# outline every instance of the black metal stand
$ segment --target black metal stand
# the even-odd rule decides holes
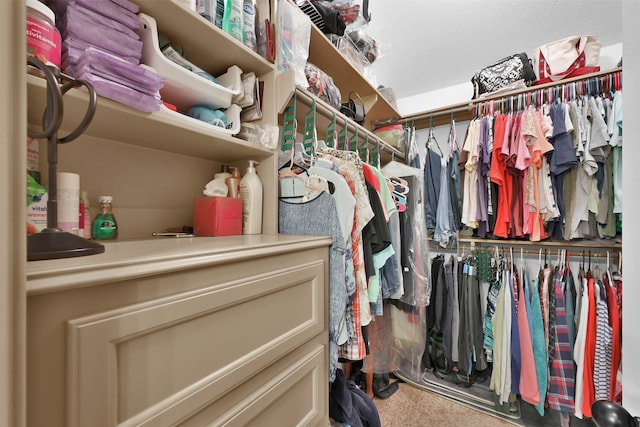
[[[49,184],[47,208],[47,228],[38,233],[32,234],[27,237],[27,261],[66,258],[103,253],[105,249],[103,245],[68,232],[65,232],[58,228],[57,213],[57,148],[59,143],[67,143],[75,139],[85,131],[94,116],[97,104],[97,96],[93,87],[87,82],[73,79],[67,76],[62,77],[68,81],[60,87],[56,76],[52,70],[36,58],[28,56],[28,64],[38,68],[43,74],[47,82],[47,105],[43,115],[43,131],[39,133],[28,130],[29,136],[36,138],[47,138],[48,148],[48,170]],[[63,95],[73,87],[85,86],[89,92],[89,105],[85,116],[80,124],[73,132],[62,138],[58,138],[58,131],[62,121],[63,113]]]

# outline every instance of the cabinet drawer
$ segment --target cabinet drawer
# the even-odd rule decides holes
[[[245,382],[219,400],[179,423],[180,427],[197,427],[205,425],[228,426],[279,426],[328,425],[328,382],[325,374],[327,365],[326,348],[320,336],[313,341],[306,344],[289,355]],[[167,425],[162,417],[150,420],[155,425]]]
[[[170,417],[172,423],[217,400],[241,383],[247,380],[325,330],[325,264],[320,260],[266,275],[232,281],[70,320],[67,324],[67,417],[69,425],[133,425],[162,414]]]

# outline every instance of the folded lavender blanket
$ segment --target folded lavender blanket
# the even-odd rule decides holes
[[[100,2],[111,2],[125,9],[129,12],[136,14],[139,12],[139,6],[135,3],[128,0],[100,0]],[[60,16],[64,14],[68,5],[72,0],[56,0],[54,3],[56,13]],[[95,2],[98,3],[98,1]]]
[[[63,40],[62,45],[62,68],[65,73],[68,73],[67,68],[74,66],[78,64],[83,53],[88,49],[96,46],[77,39],[68,38]],[[140,64],[140,58],[120,55],[115,52],[111,52],[106,49],[101,48],[101,49],[118,56],[129,63],[136,65]]]
[[[63,39],[78,39],[95,46],[100,47],[120,55],[140,58],[142,55],[143,42],[129,37],[118,31],[99,24],[92,23],[76,16],[77,19],[64,19],[62,35]]]
[[[108,80],[88,72],[84,72],[75,78],[86,81],[92,84],[95,89],[97,94],[101,96],[121,103],[138,110],[145,112],[152,112],[157,111],[161,108],[162,102],[159,93],[155,96],[150,95],[134,90],[119,83]]]
[[[112,19],[102,15],[77,3],[72,3],[67,8],[62,20],[61,28],[64,28],[64,23],[68,20],[80,20],[85,23],[91,23],[91,25],[98,25],[119,31],[129,37],[136,40],[140,39],[139,33],[120,23]]]
[[[87,73],[112,81],[119,83],[130,88],[152,96],[156,95],[162,87],[165,79],[146,66],[132,64],[124,60],[117,56],[96,48],[92,47],[86,50],[81,56],[77,65],[72,65],[67,68],[66,72],[72,76],[78,76]]]
[[[114,20],[122,24],[135,31],[139,26],[139,20],[137,14],[128,8],[122,7],[119,3],[123,0],[118,0],[118,3],[112,0],[59,0],[56,4],[56,10],[59,16],[64,16],[69,5],[76,4],[83,6],[100,14],[106,17]]]

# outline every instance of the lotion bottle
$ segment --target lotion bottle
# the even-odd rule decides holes
[[[244,42],[243,33],[244,28],[243,17],[243,0],[226,0],[224,8],[223,17],[222,29],[236,39],[242,43]]]
[[[249,166],[246,173],[242,179],[240,185],[240,196],[243,200],[242,204],[243,222],[243,234],[262,234],[263,187],[261,181],[256,172],[255,165],[259,163],[249,159]]]

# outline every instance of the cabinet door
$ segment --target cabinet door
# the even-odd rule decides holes
[[[260,424],[260,420],[271,419],[282,425],[316,422],[327,415],[325,404],[328,393],[326,382],[327,362],[325,336],[325,264],[321,260],[274,273],[265,273],[196,290],[72,319],[67,322],[67,420],[69,425],[166,425],[182,422],[193,425],[204,421],[231,425]],[[191,279],[188,272],[175,278],[180,282]],[[295,412],[282,402],[296,405]]]

